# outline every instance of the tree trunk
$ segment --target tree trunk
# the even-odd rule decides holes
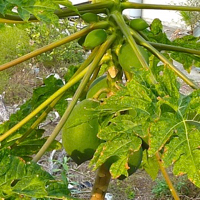
[[[95,181],[92,192],[92,196],[90,200],[103,200],[105,199],[105,195],[107,191],[111,177],[109,170],[103,165],[102,165],[97,172],[96,178]]]

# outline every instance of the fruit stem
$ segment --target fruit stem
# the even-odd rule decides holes
[[[67,108],[65,112],[57,125],[50,136],[42,147],[33,159],[34,162],[37,162],[43,155],[54,140],[62,128],[68,118],[69,118],[70,114],[72,111],[77,102],[79,97],[87,84],[90,77],[100,61],[104,54],[113,42],[116,37],[116,35],[111,35],[105,43],[103,43],[99,49],[99,50],[94,59],[90,64],[88,67],[89,67],[78,88],[75,93],[71,102]]]
[[[139,44],[145,47],[150,51],[157,57],[172,70],[185,82],[193,88],[196,89],[198,89],[198,86],[186,76],[171,63],[168,59],[157,50],[151,45],[135,31],[132,29],[130,29],[130,31],[133,36]]]
[[[122,10],[127,9],[132,9],[130,8],[137,9],[151,9],[168,10],[172,10],[189,11],[200,11],[200,7],[195,7],[183,6],[169,5],[153,4],[136,3],[134,2],[125,2],[121,3],[121,6]]]
[[[128,42],[132,48],[134,52],[138,58],[140,62],[144,68],[145,69],[149,69],[147,64],[143,56],[142,55],[142,54],[137,46],[137,45],[130,32],[129,28],[126,24],[123,17],[119,11],[113,11],[111,15],[120,28],[122,32],[125,36]]]
[[[32,125],[21,138],[18,139],[11,147],[12,150],[15,147],[21,142],[42,122],[48,114],[54,107],[56,104],[60,99],[63,95],[64,93],[62,94],[51,102],[51,103],[48,107],[40,116]],[[95,56],[99,48],[100,47],[96,47],[88,57],[81,65],[77,71],[75,73],[70,79],[71,80],[74,78],[90,64]]]
[[[14,66],[27,60],[31,58],[39,55],[52,49],[62,45],[66,43],[70,42],[85,35],[89,32],[94,29],[103,28],[107,27],[110,24],[107,22],[101,21],[103,22],[100,22],[94,23],[83,29],[73,34],[62,39],[45,46],[36,50],[32,51],[32,52],[18,58],[2,65],[0,67],[0,71],[4,70],[10,67]]]
[[[35,116],[47,106],[55,99],[65,92],[68,89],[80,80],[84,75],[88,69],[88,67],[87,67],[80,73],[70,81],[69,80],[63,87],[58,90],[39,106],[33,111],[17,124],[2,135],[0,135],[0,142],[2,141],[12,134]]]
[[[157,151],[156,156],[157,160],[162,174],[165,179],[166,182],[169,188],[172,195],[175,200],[180,200],[180,199],[169,177],[169,176],[166,171],[165,167],[163,166],[163,162],[160,157],[159,153]]]
[[[105,195],[107,191],[111,177],[111,176],[108,169],[103,165],[98,169],[95,181],[92,192],[92,195],[90,200],[103,200],[105,199]]]
[[[111,91],[107,88],[101,88],[98,92],[93,95],[94,100],[95,99],[98,99],[99,97],[102,93],[107,93]]]

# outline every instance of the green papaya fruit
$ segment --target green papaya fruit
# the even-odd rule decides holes
[[[131,44],[125,43],[127,44],[122,45],[122,47],[120,48],[118,57],[119,61],[120,64],[123,69],[128,72],[131,73],[131,69],[134,68],[142,68],[142,66],[138,58],[130,45]],[[143,47],[139,46],[138,46],[143,56],[147,63],[147,64],[149,63],[149,59],[148,54],[144,49]]]
[[[142,147],[137,151],[132,153],[132,155],[130,155],[128,162],[129,169],[128,170],[128,176],[132,175],[139,167],[142,161],[143,154],[143,150]],[[105,166],[109,169],[112,164],[119,159],[118,158],[117,156],[116,156],[112,156],[114,157],[110,157],[105,163]],[[122,180],[126,178],[126,176],[122,175],[117,178],[120,180]]]
[[[97,136],[99,129],[98,117],[94,109],[99,105],[99,102],[91,99],[86,99],[81,102],[75,106],[73,110],[65,124],[62,130],[62,142],[65,149],[67,153],[75,162],[75,163],[80,164],[92,158],[95,151],[98,146],[101,142],[101,141]]]
[[[87,49],[92,49],[97,46],[101,44],[106,41],[107,37],[107,34],[105,30],[101,29],[96,29],[94,30],[87,34],[87,35],[84,42],[83,46]]]
[[[97,22],[98,20],[98,15],[94,13],[86,13],[81,16],[81,17],[84,21],[88,23]]]
[[[85,42],[86,35],[81,37],[78,39],[78,44],[81,46],[83,46],[84,40]]]
[[[93,81],[89,88],[89,89],[87,93],[86,98],[93,98],[93,97],[99,90],[103,88],[107,88],[108,86],[107,81],[107,77],[108,76],[104,75],[100,77],[99,77]],[[106,93],[102,93],[99,97],[100,98],[104,98],[106,97]]]
[[[141,31],[149,27],[149,26],[145,20],[141,19],[133,19],[129,22],[131,23],[129,24],[131,28],[137,31]]]

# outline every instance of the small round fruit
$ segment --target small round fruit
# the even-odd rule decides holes
[[[86,161],[91,159],[98,146],[101,142],[101,141],[98,137],[97,139],[97,134],[99,130],[98,116],[95,115],[95,111],[94,110],[99,104],[99,102],[91,99],[86,99],[76,105],[65,124],[62,130],[62,142],[65,149],[68,155],[78,164],[80,164]]]
[[[94,30],[87,34],[87,35],[84,42],[83,46],[87,49],[92,49],[97,46],[101,44],[106,41],[107,37],[107,34],[105,30],[101,29],[96,29]]]
[[[86,98],[93,98],[93,97],[100,89],[107,88],[108,86],[107,81],[107,77],[108,76],[104,75],[100,77],[99,77],[93,81],[89,88],[88,93],[87,92]],[[102,93],[99,97],[100,98],[104,98],[106,97],[106,93]]]
[[[98,20],[98,15],[94,13],[86,13],[81,16],[81,17],[84,21],[88,23],[97,22]]]
[[[149,27],[149,26],[145,20],[141,19],[132,19],[130,22],[130,27],[137,31],[141,31]]]
[[[123,69],[128,72],[131,73],[132,70],[130,69],[135,68],[142,68],[142,66],[138,58],[130,45],[130,44],[127,43],[121,46],[118,57],[119,61],[120,64]],[[144,49],[144,48],[140,46],[138,46],[142,54],[142,55],[148,64],[149,60],[148,54]]]

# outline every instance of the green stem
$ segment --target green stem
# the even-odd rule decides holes
[[[150,44],[157,49],[162,50],[176,51],[186,53],[200,55],[200,50],[198,50],[187,48],[182,47],[178,46],[163,44],[159,43],[149,42],[149,44]]]
[[[148,70],[149,68],[137,45],[130,32],[129,28],[126,24],[123,17],[119,11],[113,11],[111,15],[114,19],[117,24],[120,28],[122,32],[125,36],[128,42],[132,48],[134,52],[138,58],[143,67]]]
[[[60,40],[52,43],[36,50],[21,57],[11,61],[11,62],[6,63],[0,66],[0,71],[4,70],[8,68],[23,62],[31,58],[41,54],[57,47],[81,37],[89,32],[94,29],[103,28],[107,27],[108,26],[108,22],[107,22],[101,21],[103,22],[99,22],[92,24],[89,26],[75,33]]]
[[[80,13],[81,14],[89,12],[100,13],[105,12],[105,9],[111,8],[113,5],[113,1],[105,1],[97,3],[94,4],[76,5],[75,6]],[[63,18],[71,16],[77,16],[78,14],[74,11],[68,8],[64,8],[61,10],[55,11],[55,13],[59,18]],[[0,14],[0,18],[5,19],[19,21],[24,21],[17,15],[6,15],[4,16]],[[37,18],[36,17],[32,15],[29,19],[29,21],[37,20]]]
[[[45,101],[33,111],[27,116],[17,124],[5,133],[2,135],[0,135],[0,142],[2,141],[12,134],[20,128],[31,119],[35,116],[47,106],[55,99],[65,92],[65,91],[80,80],[84,75],[88,69],[87,67],[85,70],[84,70],[79,74],[71,80],[61,88],[58,90]]]
[[[64,93],[62,94],[51,102],[51,103],[48,107],[41,115],[32,125],[21,138],[20,138],[10,147],[12,148],[16,147],[19,143],[23,141],[36,127],[38,127],[39,124],[45,119],[49,112],[53,109],[56,104],[60,99],[63,95]],[[96,47],[88,57],[81,65],[79,68],[71,78],[70,80],[71,80],[77,76],[82,71],[91,63],[99,48],[100,47]]]
[[[86,85],[87,84],[90,77],[100,61],[104,54],[113,42],[116,37],[116,35],[113,35],[108,38],[108,40],[100,47],[99,51],[94,59],[90,65],[88,70],[81,82],[76,92],[75,93],[73,98],[71,102],[67,108],[61,119],[55,128],[51,135],[47,140],[35,157],[33,159],[34,162],[37,162],[42,156],[43,155],[54,140],[62,128],[69,116],[71,112],[76,104],[78,99]]]
[[[62,95],[60,96],[55,99],[54,100],[47,108],[40,116],[31,126],[25,133],[22,137],[17,140],[10,148],[12,149],[14,148],[20,143],[25,140],[32,131],[35,130],[36,126],[37,128],[39,124],[45,119],[49,112],[53,109],[56,104],[60,99],[62,96]]]
[[[157,151],[156,156],[157,160],[162,174],[165,179],[166,182],[169,188],[172,195],[175,200],[180,200],[180,199],[170,179],[167,173],[165,167],[164,169],[163,163],[158,152]]]
[[[128,2],[125,2],[121,3],[121,6],[122,10],[127,9],[132,9],[130,8],[137,9],[151,9],[168,10],[172,10],[189,11],[200,11],[200,7],[196,7],[182,6],[170,5],[148,4],[140,3]]]
[[[198,89],[198,86],[186,76],[171,63],[168,59],[157,50],[145,40],[135,31],[132,29],[130,29],[130,31],[133,36],[139,44],[145,47],[150,51],[156,56],[165,64],[171,69],[182,79],[189,85],[193,88],[196,89]]]

